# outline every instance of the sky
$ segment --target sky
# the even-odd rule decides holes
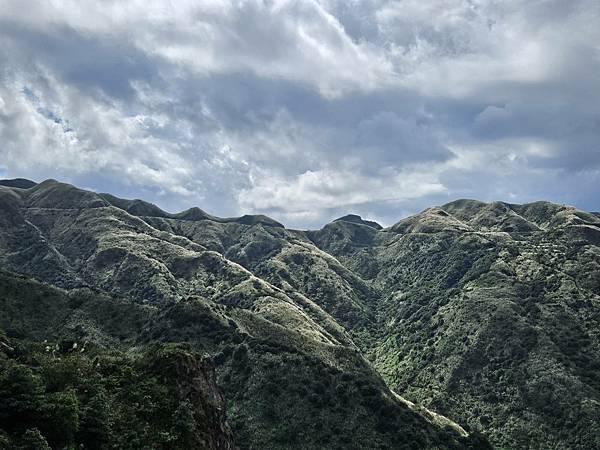
[[[293,228],[317,228],[343,214],[354,213],[389,226],[409,214],[459,198],[518,203],[547,200],[600,211],[600,0],[399,0],[194,1],[116,0],[0,0],[0,178],[59,179],[87,189],[148,200],[173,213],[195,205],[216,216],[264,213]]]

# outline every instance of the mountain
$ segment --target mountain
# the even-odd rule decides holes
[[[0,396],[9,398],[11,405],[27,405],[20,420],[0,429],[0,440],[21,446],[28,439],[44,439],[52,446],[105,442],[98,448],[119,447],[124,425],[130,422],[131,448],[329,448],[517,448],[588,449],[600,442],[600,217],[574,208],[545,202],[521,205],[460,200],[426,210],[386,228],[355,215],[344,216],[316,231],[291,230],[263,215],[221,219],[194,208],[174,215],[142,200],[125,200],[49,180],[27,187],[0,186],[0,350]],[[47,427],[44,412],[65,405],[55,400],[68,398],[72,422]],[[34,402],[26,403],[13,390],[34,383],[39,391]],[[99,403],[106,405],[104,426],[88,425]],[[89,383],[108,400],[101,402],[85,390]],[[65,381],[53,385],[50,374],[59,372]],[[133,378],[142,387],[130,388]],[[0,413],[9,417],[12,406]],[[127,405],[138,404],[137,414]]]
[[[468,434],[455,423],[409,403],[391,391],[359,351],[349,332],[307,294],[321,300],[340,284],[344,289],[328,306],[338,314],[354,313],[347,322],[367,320],[362,292],[369,287],[330,256],[318,249],[300,232],[289,231],[260,216],[231,220],[214,220],[210,217],[162,214],[149,204],[119,200],[49,180],[28,189],[0,188],[0,257],[5,273],[1,326],[5,333],[4,346],[20,351],[4,353],[0,390],[10,406],[22,400],[14,395],[13,369],[27,375],[20,383],[40,385],[36,401],[22,410],[24,418],[4,429],[4,440],[13,443],[38,436],[53,446],[91,444],[93,439],[76,431],[96,407],[84,388],[91,380],[110,405],[104,427],[94,432],[105,442],[118,446],[119,427],[136,417],[126,406],[135,401],[144,417],[131,426],[138,433],[130,448],[189,448],[198,435],[209,435],[216,449],[231,445],[229,426],[238,448],[345,448],[352,446],[367,448],[478,448],[486,445],[482,436]],[[44,414],[57,396],[68,396],[72,422],[47,428]],[[57,385],[39,373],[56,371],[55,364],[68,364],[65,381]],[[113,385],[128,386],[130,373],[136,381],[149,377],[125,399]],[[216,383],[199,382],[212,376],[203,365],[203,354],[209,355],[216,369]],[[313,264],[312,273],[323,278],[312,282],[298,271],[305,264]],[[224,396],[228,424],[221,421],[219,402],[201,400]],[[178,430],[181,414],[187,417],[185,430]],[[199,417],[214,417],[207,430]],[[68,352],[77,343],[85,352]],[[43,348],[53,348],[49,362]]]
[[[237,223],[249,225],[259,224],[276,227],[285,228],[282,224],[264,215],[245,215],[240,217],[228,218],[221,218],[211,215],[196,207],[191,208],[182,212],[175,214],[168,213],[162,210],[157,206],[139,199],[131,200],[127,200],[121,199],[109,194],[99,194],[102,199],[106,200],[109,204],[125,211],[132,215],[140,217],[151,217],[166,218],[178,220],[195,221],[208,221],[220,223]]]
[[[225,405],[221,390],[217,384],[214,361],[190,346],[182,344],[152,345],[134,352],[128,351],[120,342],[130,339],[151,313],[148,309],[129,302],[112,299],[86,289],[66,292],[22,276],[0,271],[0,327],[8,331],[0,333],[0,448],[73,448],[73,442],[80,443],[87,448],[145,448],[150,442],[156,448],[200,448],[214,450],[231,450],[236,448],[224,411]]]
[[[516,205],[499,202],[488,204],[471,200],[459,200],[404,219],[382,232],[358,233],[357,226],[346,224],[326,227],[313,237],[317,244],[370,282],[379,295],[377,310],[377,337],[366,351],[371,362],[392,388],[411,400],[455,419],[469,430],[481,430],[498,448],[594,448],[600,440],[599,416],[600,410],[600,220],[595,216],[572,207],[544,202]]]
[[[28,189],[35,186],[37,184],[36,183],[30,180],[21,178],[18,178],[14,179],[8,179],[0,180],[0,186],[3,186],[24,189]]]
[[[334,222],[340,221],[360,224],[364,225],[380,230],[383,228],[381,225],[376,222],[362,219],[359,215],[349,214],[334,220]]]

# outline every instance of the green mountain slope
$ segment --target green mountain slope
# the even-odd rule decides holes
[[[132,428],[131,448],[203,448],[197,439],[212,439],[218,449],[231,444],[229,425],[238,448],[486,448],[485,440],[476,434],[468,436],[460,427],[398,397],[364,358],[352,339],[372,327],[374,291],[359,277],[334,258],[318,249],[303,233],[290,231],[262,219],[220,220],[174,215],[133,215],[125,210],[132,205],[50,180],[28,189],[0,188],[0,259],[6,271],[0,275],[1,327],[6,332],[5,346],[24,350],[3,355],[2,376],[10,378],[14,367],[30,374],[40,387],[40,401],[32,405],[25,420],[3,429],[3,439],[16,445],[41,436],[55,446],[89,444],[81,434],[88,405],[84,387],[92,380],[110,397],[108,413],[116,415],[102,429],[108,446],[120,446],[115,436],[133,414],[126,406],[133,401],[146,416]],[[43,425],[43,412],[54,395],[69,395],[72,421],[53,435]],[[148,381],[150,391],[139,391],[145,402],[122,397],[114,383],[125,383],[129,373]],[[210,368],[201,368],[207,354],[216,364],[216,386],[198,386],[196,375],[187,383],[180,373],[193,374],[196,367],[209,380]],[[65,382],[56,388],[41,374],[64,362],[72,365]],[[201,399],[223,393],[229,426],[222,421],[222,406]],[[102,371],[105,359],[128,370],[124,372]],[[199,417],[214,417],[207,430]],[[307,265],[315,266],[307,278],[301,273]],[[329,293],[340,285],[344,290],[335,297]],[[76,342],[83,352],[68,352]],[[144,205],[134,212],[156,211]],[[327,311],[344,316],[338,322]],[[181,421],[188,424],[183,430],[176,428]]]
[[[0,250],[2,299],[0,324],[9,346],[22,345],[31,355],[43,348],[41,341],[86,343],[95,357],[128,358],[140,374],[155,374],[145,364],[157,354],[173,352],[203,362],[208,354],[215,363],[216,390],[223,393],[229,426],[219,426],[228,443],[232,434],[239,448],[486,448],[485,435],[496,448],[589,449],[600,441],[600,217],[572,207],[543,202],[521,205],[460,200],[405,218],[387,229],[351,214],[314,231],[289,230],[266,216],[220,219],[195,208],[174,215],[142,200],[125,200],[49,180],[38,184],[0,187]],[[7,362],[39,371],[33,358],[6,354]],[[194,403],[179,391],[166,391],[163,397]],[[6,430],[10,439],[22,439],[27,429]]]
[[[371,360],[390,386],[410,399],[456,419],[468,428],[484,431],[498,448],[594,448],[600,440],[600,249],[600,222],[597,217],[574,208],[542,202],[527,205],[489,204],[467,200],[460,200],[410,217],[381,232],[357,235],[354,226],[344,225],[345,229],[333,233],[330,225],[316,233],[315,242],[370,279],[374,288],[380,293],[378,338],[370,351]]]

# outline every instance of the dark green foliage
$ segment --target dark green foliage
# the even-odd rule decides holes
[[[378,323],[360,338],[372,361],[389,384],[410,399],[455,419],[465,427],[485,433],[501,448],[593,448],[600,439],[599,417],[600,317],[597,312],[599,303],[600,255],[597,245],[600,223],[584,213],[586,228],[578,228],[582,215],[560,206],[543,203],[523,206],[461,201],[427,211],[404,221],[391,232],[376,233],[369,248],[371,267],[378,268],[372,280],[380,295]],[[355,267],[365,259],[359,247],[361,242],[337,223],[311,234],[313,241],[342,260],[347,267]],[[488,230],[510,231],[511,235],[494,233]]]
[[[15,358],[4,356],[0,358],[0,424],[10,445],[43,449],[45,442],[53,448],[112,448],[145,449],[150,445],[157,449],[185,449],[198,447],[199,426],[213,425],[197,421],[198,408],[193,407],[194,396],[183,397],[176,386],[185,380],[180,373],[173,373],[172,368],[176,365],[175,360],[166,356],[171,349],[151,349],[139,355],[128,356],[119,352],[79,353],[50,356],[45,352],[40,352],[35,345],[21,342],[19,347],[25,351]],[[189,371],[193,371],[199,357],[188,352]]]
[[[266,332],[265,337],[254,337],[241,330],[237,321],[227,315],[231,309],[195,298],[184,300],[156,312],[115,299],[80,295],[75,303],[61,291],[5,273],[4,283],[20,285],[5,295],[6,321],[40,298],[53,298],[58,317],[79,317],[82,312],[95,321],[86,325],[94,330],[94,334],[84,333],[81,337],[101,337],[101,341],[83,346],[76,329],[66,334],[72,337],[41,344],[12,339],[9,344],[15,351],[6,354],[6,368],[15,367],[14,377],[21,390],[8,387],[0,392],[9,405],[20,399],[23,407],[9,409],[20,414],[20,421],[6,428],[9,441],[16,444],[27,428],[38,428],[50,445],[68,446],[83,443],[88,448],[142,448],[150,442],[156,448],[196,448],[191,439],[209,438],[201,426],[215,420],[211,415],[194,411],[207,411],[203,402],[195,403],[189,396],[197,384],[182,384],[194,363],[192,347],[211,351],[219,368],[219,377],[226,394],[230,418],[240,448],[321,448],[324,442],[332,448],[373,445],[377,448],[402,448],[405,436],[413,436],[422,446],[448,441],[451,448],[462,448],[470,442],[453,433],[449,437],[432,424],[391,398],[384,383],[364,362],[356,351],[336,346],[333,360],[349,369],[341,370],[312,355],[314,348],[285,334],[282,340]],[[58,325],[40,320],[43,311],[31,308],[28,313],[37,325],[34,336],[58,335]],[[148,349],[140,353],[123,353],[136,333],[138,343]],[[174,347],[168,342],[188,342],[187,348]],[[128,321],[132,317],[147,317],[146,321]],[[27,394],[13,399],[13,392]],[[126,339],[115,339],[114,334],[123,335]],[[22,297],[16,294],[23,291],[30,293]],[[316,427],[315,433],[302,432]],[[330,351],[327,345],[319,351]]]
[[[240,448],[330,448],[334,449],[353,448],[386,449],[407,448],[411,439],[419,444],[416,448],[432,448],[440,444],[447,448],[465,448],[472,441],[461,438],[453,431],[446,434],[393,399],[385,396],[386,389],[368,370],[347,372],[324,365],[322,361],[314,357],[300,353],[289,353],[284,349],[273,352],[251,344],[249,350],[243,350],[244,357],[240,360],[235,353],[220,373],[230,410],[240,410],[232,418],[232,426]],[[248,374],[244,359],[251,361],[253,370]],[[257,422],[268,426],[261,425],[259,429]]]
[[[36,428],[33,429],[29,429],[24,433],[22,438],[20,441],[20,448],[23,450],[52,450],[48,443],[46,439],[40,431]],[[7,442],[7,446],[9,445]]]

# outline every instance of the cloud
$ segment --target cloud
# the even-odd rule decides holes
[[[60,33],[62,27],[87,35],[97,36],[102,40],[126,41],[151,58],[163,58],[174,66],[193,70],[200,75],[228,74],[242,72],[249,72],[260,77],[280,78],[314,86],[325,96],[336,96],[348,91],[374,88],[383,83],[392,75],[391,66],[382,50],[365,42],[354,42],[344,31],[338,20],[316,1],[238,1],[192,2],[184,1],[169,5],[161,1],[84,3],[76,1],[59,1],[41,8],[36,4],[38,13],[33,19],[22,13],[27,6],[7,8],[8,23],[15,22],[54,34]],[[92,55],[111,57],[99,46]],[[94,65],[108,61],[89,60],[92,70]],[[81,70],[90,69],[90,64],[86,64]],[[133,67],[140,68],[139,62]]]
[[[250,189],[243,190],[240,194],[240,202],[245,211],[262,210],[283,217],[292,223],[303,222],[307,225],[317,226],[322,224],[323,211],[332,216],[341,212],[363,210],[365,205],[376,203],[395,203],[445,191],[444,187],[438,180],[436,174],[414,166],[414,170],[398,171],[390,171],[377,177],[368,177],[352,171],[329,169],[304,172],[291,179],[260,176]]]
[[[37,179],[51,176],[68,180],[82,180],[87,185],[94,184],[88,178],[112,179],[129,186],[154,186],[156,193],[174,199],[174,207],[202,200],[204,196],[232,198],[231,191],[237,187],[231,180],[244,180],[244,164],[229,155],[216,135],[210,135],[210,141],[199,144],[195,141],[198,136],[190,125],[163,114],[140,101],[136,106],[136,114],[129,113],[130,106],[118,101],[100,101],[72,85],[60,83],[48,74],[39,72],[33,76],[22,76],[0,87],[0,135],[2,139],[2,160],[12,174],[26,173]],[[229,182],[215,189],[223,179],[230,178]],[[144,100],[151,103],[152,99],[145,97]]]
[[[0,12],[0,162],[4,176],[54,177],[122,195],[148,198],[171,211],[197,205],[218,215],[266,212],[294,227],[317,226],[348,211],[366,214],[390,224],[405,214],[458,197],[527,201],[542,197],[597,210],[600,165],[600,46],[600,12],[594,0],[560,1],[409,0],[189,1],[166,3],[158,0],[85,2],[70,0],[47,2],[6,0]]]

